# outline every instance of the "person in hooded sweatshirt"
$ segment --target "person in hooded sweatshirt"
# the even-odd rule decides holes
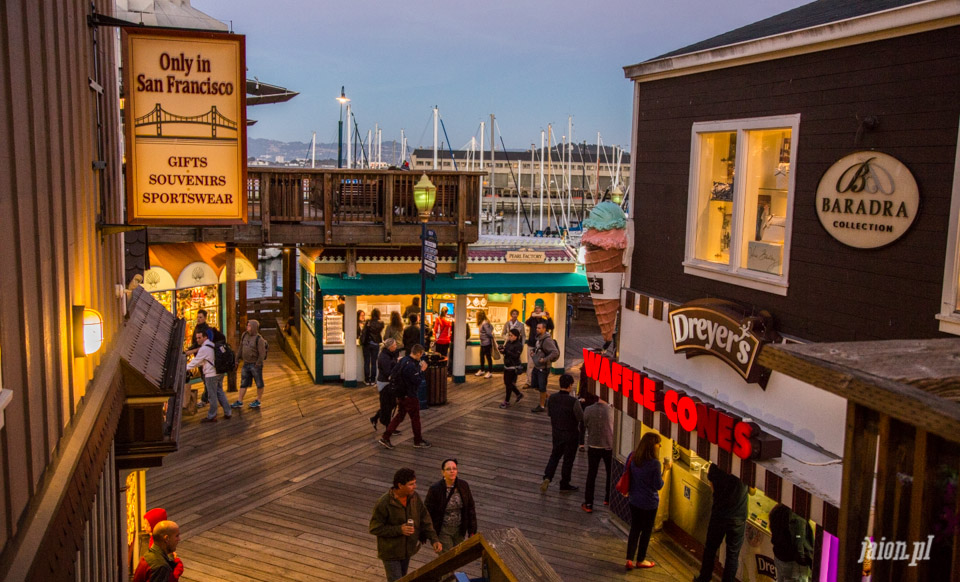
[[[259,324],[258,320],[250,319],[247,324],[246,331],[241,335],[238,359],[242,362],[241,377],[238,399],[231,407],[240,409],[243,405],[243,400],[248,388],[255,382],[257,387],[257,398],[249,404],[249,408],[260,408],[264,392],[263,369],[263,364],[267,354],[267,341],[259,334]]]

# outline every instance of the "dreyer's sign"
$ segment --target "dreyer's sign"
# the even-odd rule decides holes
[[[740,374],[746,381],[758,383],[765,389],[770,370],[755,365],[756,356],[763,344],[777,339],[773,330],[772,319],[765,311],[756,316],[734,303],[716,299],[703,299],[690,302],[670,311],[669,317],[674,351],[684,353],[689,357],[700,355],[711,355],[720,359]]]
[[[614,361],[601,354],[585,348],[583,352],[586,375],[591,380],[590,387],[597,396],[611,401],[621,410],[625,402],[635,402],[637,410],[643,409],[664,414],[669,422],[679,425],[680,429],[692,433],[743,459],[754,459],[763,460],[781,456],[782,440],[762,432],[757,424],[729,412],[706,403],[682,391],[663,387],[663,382],[620,362]],[[609,397],[597,390],[598,385],[621,395],[623,400]]]
[[[861,151],[844,157],[831,166],[822,177],[818,186],[816,200],[818,217],[822,225],[833,238],[846,245],[857,248],[876,248],[890,244],[905,234],[915,220],[919,209],[919,192],[917,184],[909,169],[897,159],[883,153],[872,151]]]

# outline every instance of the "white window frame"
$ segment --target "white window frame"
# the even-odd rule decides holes
[[[691,130],[691,150],[689,176],[685,258],[683,262],[684,273],[783,296],[787,295],[788,287],[793,214],[797,168],[796,162],[799,139],[800,114],[693,123]],[[790,171],[788,175],[787,210],[782,263],[782,274],[778,276],[747,269],[738,263],[743,243],[742,211],[745,207],[745,180],[734,180],[734,193],[733,208],[738,209],[733,218],[730,231],[736,235],[731,238],[729,266],[696,258],[697,217],[700,203],[698,187],[700,183],[700,133],[737,132],[737,142],[735,174],[744,176],[743,166],[746,162],[746,131],[771,129],[791,128]]]
[[[951,203],[945,261],[941,307],[940,313],[935,316],[939,321],[939,331],[960,336],[960,316],[958,300],[960,269],[960,130],[958,132]]]

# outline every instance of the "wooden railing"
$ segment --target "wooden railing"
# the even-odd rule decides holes
[[[248,217],[252,223],[315,223],[333,225],[360,223],[369,225],[418,224],[418,217],[413,198],[413,189],[421,174],[407,171],[372,170],[249,168],[247,181]],[[430,219],[432,223],[456,224],[462,221],[474,223],[479,219],[479,173],[453,172],[428,172],[427,174],[437,187],[437,199]]]

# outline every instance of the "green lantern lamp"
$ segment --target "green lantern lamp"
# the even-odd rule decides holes
[[[424,222],[428,221],[436,201],[436,187],[424,173],[420,180],[414,187],[414,201],[421,221]]]

